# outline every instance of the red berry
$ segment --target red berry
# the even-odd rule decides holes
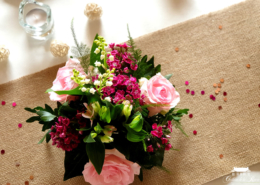
[[[186,89],[186,93],[189,93],[191,91],[188,89]]]
[[[191,95],[194,95],[195,93],[195,91],[191,91]]]
[[[195,129],[193,132],[194,135],[197,135],[197,131]]]
[[[192,118],[193,116],[193,114],[189,114],[189,118]]]
[[[5,154],[5,150],[1,150],[1,153],[2,155]]]
[[[223,92],[223,95],[226,96],[227,96],[227,92]]]

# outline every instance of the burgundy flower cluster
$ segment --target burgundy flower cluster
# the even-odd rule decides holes
[[[52,145],[57,145],[58,148],[61,148],[66,151],[72,151],[72,149],[76,148],[80,142],[79,135],[80,134],[70,127],[70,120],[71,119],[60,116],[58,119],[58,122],[56,122],[56,125],[51,127],[51,133],[50,133],[52,141]]]
[[[162,127],[163,126],[158,126],[155,122],[152,126],[152,130],[153,129],[151,132],[152,137],[155,137],[160,139],[161,140],[161,145],[159,143],[157,143],[157,147],[160,148],[163,144],[165,148],[165,150],[170,150],[171,147],[172,149],[172,145],[170,144],[168,139],[166,137],[168,137],[168,138],[171,136],[165,135],[167,136],[165,137],[162,136],[164,136],[163,129],[169,129],[171,133],[172,131],[172,125],[171,121],[168,121],[167,126],[166,125]],[[154,149],[153,145],[149,145],[147,148],[147,152],[154,152]]]

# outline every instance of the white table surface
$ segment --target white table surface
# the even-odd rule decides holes
[[[102,6],[103,10],[103,15],[100,21],[89,21],[83,12],[87,3],[94,1],[86,0],[39,0],[49,5],[52,10],[55,22],[55,33],[49,41],[37,41],[27,36],[23,29],[18,22],[18,8],[21,0],[0,0],[0,45],[6,45],[9,49],[11,54],[8,61],[4,62],[0,62],[0,84],[16,79],[26,75],[31,74],[55,65],[66,62],[67,57],[57,58],[53,57],[49,50],[50,43],[53,39],[57,39],[66,43],[70,46],[74,45],[73,39],[71,35],[70,26],[71,19],[74,17],[74,25],[79,42],[82,41],[90,46],[96,33],[105,37],[108,43],[112,42],[119,43],[127,40],[127,31],[126,27],[128,23],[131,33],[134,38],[190,19],[214,11],[222,9],[229,6],[244,1],[242,0],[128,0],[95,0],[95,2]],[[254,176],[260,177],[260,164],[250,167],[250,171],[254,171]],[[223,177],[222,177],[204,185],[221,185],[228,184],[222,182]],[[232,182],[227,185],[236,185],[241,183]]]

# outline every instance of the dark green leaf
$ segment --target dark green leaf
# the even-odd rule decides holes
[[[170,78],[171,78],[173,74],[168,74],[164,76],[168,81]]]
[[[92,138],[91,134],[90,134],[84,138],[83,141],[86,143],[92,143],[96,142],[95,139]]]
[[[35,121],[40,121],[40,116],[34,116],[26,120],[27,123],[31,123]]]
[[[93,128],[90,128],[92,127],[88,128],[84,128],[76,129],[78,131],[87,131]]]
[[[51,113],[52,114],[54,114],[54,111],[53,110],[49,105],[45,104],[45,110]]]
[[[139,142],[143,140],[144,140],[147,135],[147,132],[143,130],[142,130],[139,132],[137,132],[132,129],[127,125],[124,127],[126,127],[128,131],[127,134],[127,139],[132,142]]]
[[[87,154],[89,158],[89,159],[94,166],[98,174],[100,174],[102,170],[104,162],[105,154],[105,147],[104,145],[98,137],[95,138],[96,142],[92,143],[86,143],[86,148]]]
[[[138,111],[139,112],[135,113],[135,116],[131,123],[129,125],[130,128],[137,132],[140,132],[142,130],[143,124],[143,119],[142,114]]]
[[[188,114],[189,109],[181,109],[177,111],[178,115],[179,113]]]
[[[38,106],[33,109],[37,110],[42,111],[45,109],[39,106]]]
[[[40,144],[41,144],[48,135],[50,135],[51,129],[44,135],[44,137],[37,143]],[[46,138],[46,141],[48,144],[47,140]]]
[[[44,131],[51,128],[53,124],[54,126],[55,122],[53,121],[50,122],[44,122],[43,124],[42,131]]]
[[[25,110],[33,113],[36,113],[36,110],[35,109],[27,108],[26,106]]]
[[[174,117],[172,118],[176,121],[178,121],[182,118],[180,117]]]
[[[38,111],[37,113],[40,117],[41,120],[45,122],[48,122],[53,120],[56,116],[46,111]]]

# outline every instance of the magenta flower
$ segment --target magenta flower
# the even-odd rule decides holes
[[[169,121],[168,122],[167,128],[172,132],[172,123],[173,122]]]
[[[70,126],[70,119],[63,117],[60,116],[58,119],[58,122],[56,122],[56,125],[51,127],[51,133],[50,133],[52,141],[52,145],[57,145],[58,148],[61,148],[66,151],[71,151],[75,148],[77,147],[80,142],[78,132],[74,131],[74,133],[72,129]]]
[[[168,139],[164,138],[161,138],[162,143],[163,145],[168,143]]]
[[[152,146],[153,145],[149,145],[147,148],[147,152],[153,152],[154,150]]]
[[[165,150],[169,150],[173,147],[172,146],[170,143],[166,145]]]
[[[155,122],[152,126],[153,131],[154,130],[157,129],[157,124]]]

